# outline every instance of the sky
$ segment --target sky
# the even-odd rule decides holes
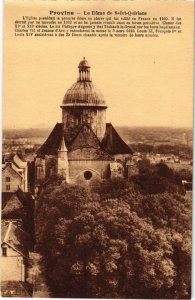
[[[4,16],[3,103],[3,129],[42,128],[49,128],[54,126],[56,122],[61,122],[61,111],[60,106],[67,90],[78,78],[78,64],[85,56],[91,67],[91,76],[94,83],[102,92],[108,106],[107,113],[107,122],[111,122],[116,126],[153,126],[192,127],[193,97],[193,10],[192,1],[153,1],[111,1],[107,2],[93,1],[42,1],[38,0],[32,1],[5,1]],[[150,16],[182,16],[182,35],[166,35],[156,38],[48,38],[44,37],[34,38],[14,36],[14,21],[24,15],[31,16],[46,16],[51,9],[83,11],[87,9],[92,10],[122,9],[135,10],[146,10]]]

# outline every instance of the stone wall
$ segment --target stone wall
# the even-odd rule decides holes
[[[63,107],[62,117],[62,121],[63,123],[65,136],[69,138],[70,140],[77,132],[79,127],[80,128],[81,127],[83,123],[85,123],[89,124],[94,132],[100,140],[102,140],[105,132],[106,124],[106,110],[105,108],[95,107],[74,107],[66,108],[68,107],[64,108]]]
[[[11,280],[18,281],[25,281],[25,266],[23,261],[23,257],[21,256],[15,251],[12,248],[8,247],[7,248],[7,256],[2,256],[1,259],[1,281],[13,281]]]
[[[19,187],[24,191],[24,181],[21,176],[11,169],[11,167],[6,167],[2,172],[2,192],[14,192],[18,190],[18,186]],[[6,181],[8,180],[8,177],[10,181]],[[9,190],[8,188],[9,185]]]
[[[69,161],[69,178],[71,183],[89,182],[89,181],[100,178],[109,178],[110,176],[110,161],[103,161],[83,160],[79,160],[75,161]]]
[[[35,163],[36,177],[36,181],[39,180],[43,180],[41,179],[47,178],[54,174],[57,174],[57,156],[55,155],[45,155],[45,158],[36,158]]]

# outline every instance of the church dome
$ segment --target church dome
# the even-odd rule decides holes
[[[85,56],[83,59],[79,64],[79,68],[82,67],[86,67],[90,68],[88,61],[85,59]]]
[[[79,81],[75,83],[67,90],[63,100],[62,106],[89,106],[106,106],[106,104],[102,94],[95,86],[92,82],[89,82]]]
[[[67,91],[65,95],[63,100],[62,107],[73,106],[91,106],[106,107],[106,104],[104,98],[102,94],[99,90],[92,82],[90,78],[90,68],[89,64],[85,58],[83,58],[83,59],[79,64],[78,69],[79,67],[79,78],[76,83],[73,84]]]

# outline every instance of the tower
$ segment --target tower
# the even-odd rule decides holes
[[[95,86],[92,81],[90,75],[90,68],[89,64],[85,58],[78,65],[79,71],[79,76],[77,82],[72,85],[68,90],[65,95],[61,106],[62,110],[62,116],[63,130],[65,136],[68,142],[74,137],[78,130],[85,123],[89,125],[100,141],[103,139],[105,133],[106,125],[106,104],[102,94]]]
[[[37,184],[41,173],[41,178],[46,178],[56,173],[64,177],[65,181],[70,183],[85,184],[92,180],[101,179],[107,179],[111,176],[124,176],[124,166],[117,161],[119,160],[125,162],[126,158],[132,155],[132,151],[122,139],[114,128],[111,123],[106,123],[106,111],[107,107],[103,96],[92,82],[90,74],[90,66],[84,57],[78,66],[79,72],[78,80],[67,90],[61,106],[62,110],[62,123],[57,123],[48,137],[41,147],[37,150],[37,156],[35,160],[36,176]]]
[[[60,146],[58,150],[58,160],[57,173],[65,178],[66,182],[69,182],[69,175],[68,158],[68,151],[65,144],[64,137],[62,137],[61,145]]]

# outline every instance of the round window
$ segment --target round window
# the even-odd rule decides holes
[[[92,173],[89,171],[85,171],[84,173],[84,177],[86,180],[90,180],[92,177]]]

